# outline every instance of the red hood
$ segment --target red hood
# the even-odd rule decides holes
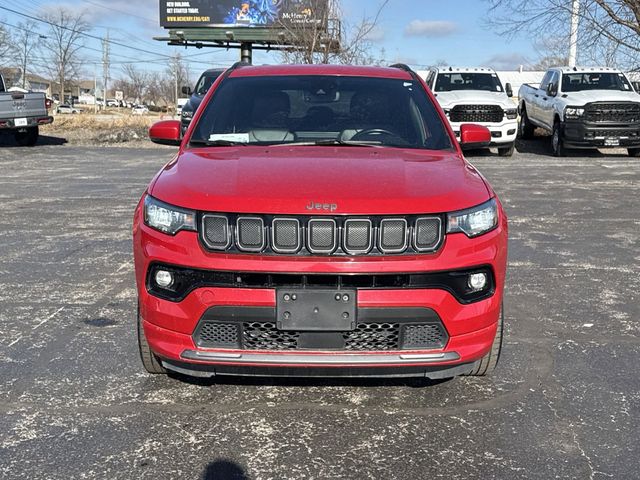
[[[329,147],[221,147],[183,151],[176,162],[168,164],[151,187],[151,195],[170,204],[196,210],[225,212],[291,214],[391,214],[438,213],[463,209],[483,203],[490,195],[480,174],[454,152],[431,152],[385,148]],[[309,211],[306,207],[310,202],[337,205],[336,211]]]

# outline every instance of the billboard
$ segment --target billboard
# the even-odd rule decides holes
[[[167,28],[209,27],[256,27],[291,28],[313,24],[326,27],[327,17],[328,0],[194,0],[182,1],[160,0],[160,26]]]

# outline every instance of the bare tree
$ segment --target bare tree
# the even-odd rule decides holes
[[[54,9],[45,11],[40,17],[49,24],[49,32],[43,45],[45,50],[50,54],[51,59],[49,69],[52,76],[57,79],[60,85],[60,101],[64,102],[65,83],[78,77],[81,60],[81,50],[84,45],[84,34],[90,30],[90,25],[85,19],[85,12],[74,12],[62,6]]]
[[[22,80],[21,81],[21,85],[23,89],[27,87],[27,73],[33,53],[38,49],[41,36],[36,30],[36,24],[32,21],[18,23],[18,32],[15,39],[15,48],[16,60],[20,67]]]
[[[165,98],[169,105],[172,100],[174,105],[176,105],[179,97],[179,91],[182,86],[189,84],[188,71],[182,57],[179,53],[175,53],[169,61],[166,71],[166,75],[164,81],[166,91]]]
[[[11,54],[13,50],[13,46],[8,29],[7,29],[2,25],[0,23],[0,66],[7,66],[10,62],[11,58]]]
[[[352,24],[338,19],[344,18],[339,0],[313,0],[310,4],[310,18],[286,19],[279,24],[284,31],[284,41],[293,47],[282,51],[282,60],[286,63],[303,63],[307,64],[318,63],[365,64],[378,63],[381,59],[373,53],[373,44],[371,37],[379,23],[380,15],[390,0],[383,0],[377,8],[373,16],[363,16],[358,23]]]
[[[125,78],[118,81],[114,84],[114,88],[124,91],[126,97],[135,99],[137,101],[142,101],[147,91],[150,76],[148,72],[138,69],[134,64],[125,64],[122,69],[125,76]]]
[[[581,60],[630,68],[637,67],[640,63],[640,2],[636,0],[581,0],[579,14],[578,46]],[[524,33],[538,37],[542,34],[555,37],[569,48],[570,22],[572,0],[485,0],[490,6],[488,26],[509,37]]]

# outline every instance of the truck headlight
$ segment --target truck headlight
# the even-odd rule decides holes
[[[487,202],[475,207],[468,209],[450,213],[447,216],[447,233],[455,233],[460,232],[464,233],[471,238],[488,232],[496,227],[498,223],[498,210],[496,200],[492,199]]]
[[[447,108],[444,108],[443,110],[446,116],[449,117],[451,109]]]
[[[517,108],[514,108],[510,109],[505,109],[505,114],[508,120],[509,119],[516,119],[517,117]]]
[[[585,111],[584,108],[576,107],[566,107],[564,112],[565,118],[570,119],[575,119],[579,118],[583,116]]]
[[[185,110],[183,109],[181,113],[182,120],[183,119],[187,121],[191,121],[192,118],[194,113],[192,110]]]
[[[144,223],[148,226],[167,234],[174,235],[181,230],[196,230],[196,213],[192,211],[169,205],[154,198],[147,194],[144,203]]]

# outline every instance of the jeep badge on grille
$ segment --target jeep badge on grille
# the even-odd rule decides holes
[[[332,212],[336,211],[338,207],[337,204],[331,203],[318,203],[311,201],[307,204],[305,208],[312,211],[314,210],[319,211],[328,211]]]

